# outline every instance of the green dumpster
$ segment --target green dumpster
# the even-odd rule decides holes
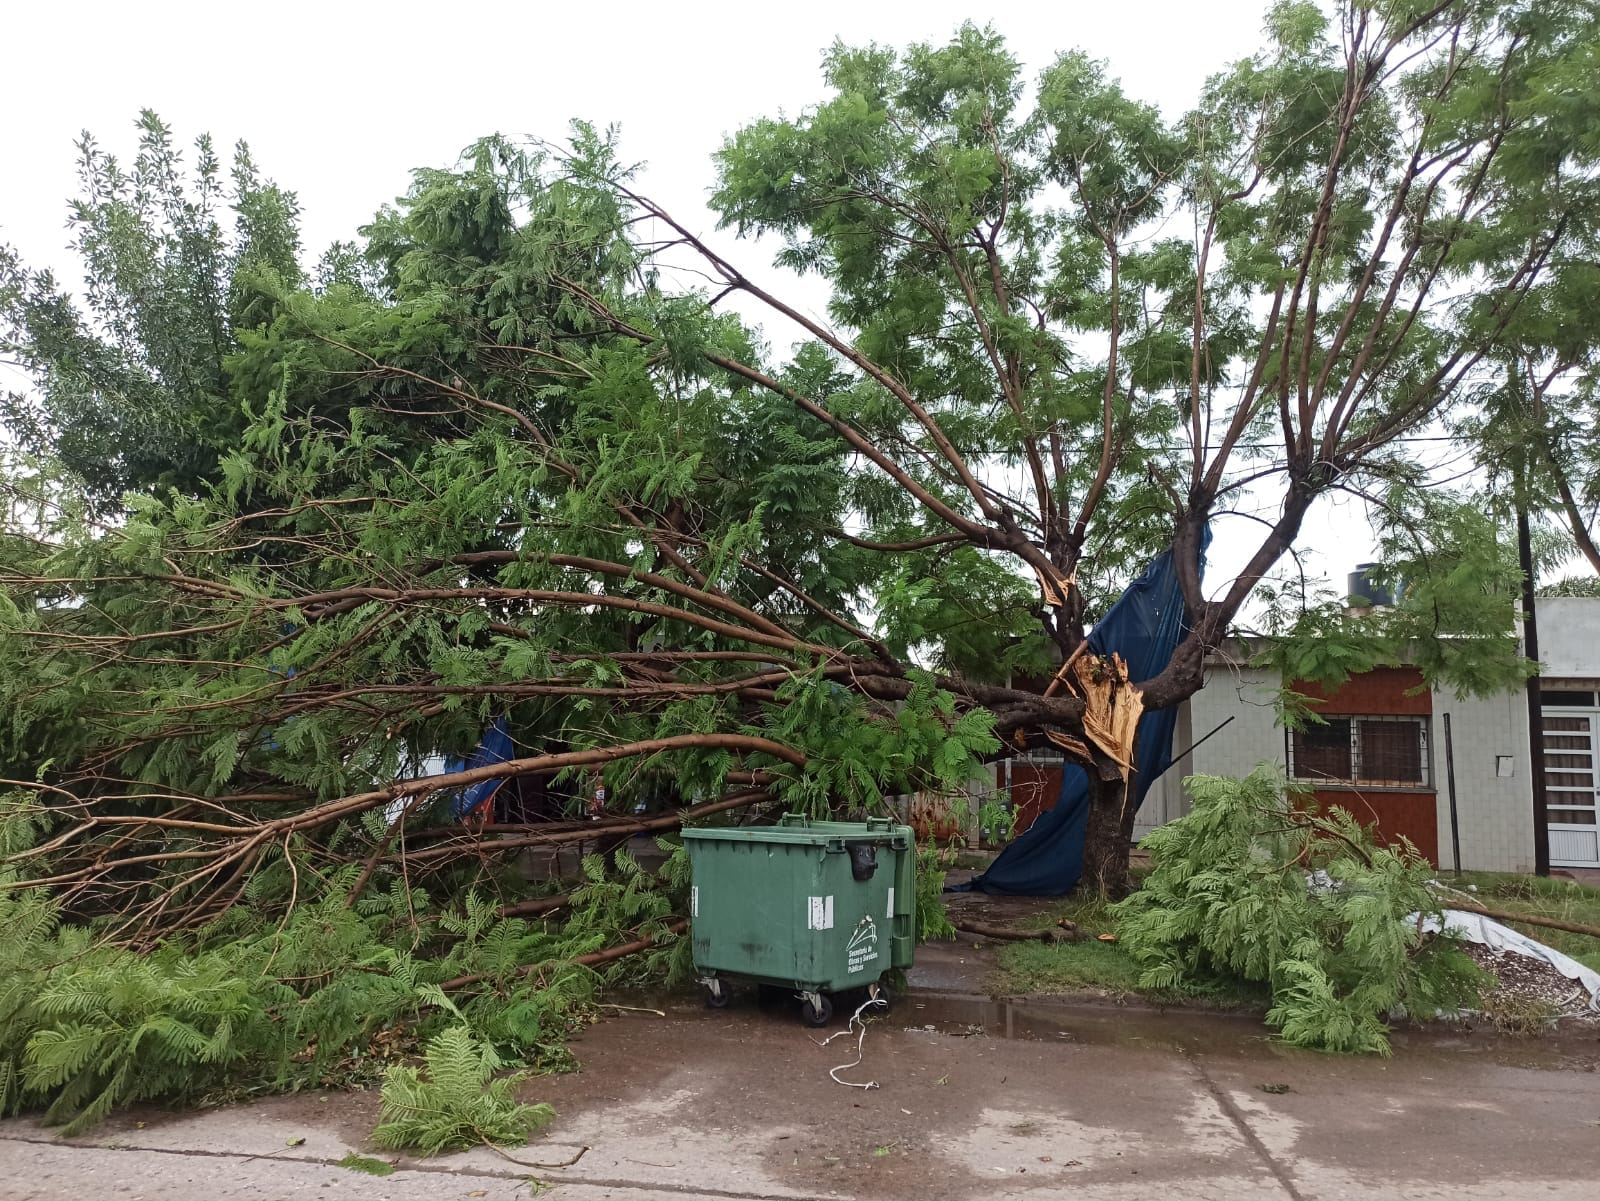
[[[692,868],[691,919],[694,964],[712,1007],[727,1005],[730,977],[793,989],[803,999],[806,1021],[823,1026],[832,1017],[832,994],[863,988],[876,998],[889,971],[911,967],[915,944],[915,867],[912,829],[881,818],[859,823],[813,821],[789,814],[777,826],[685,829],[683,835]]]

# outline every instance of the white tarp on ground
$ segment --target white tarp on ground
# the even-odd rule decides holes
[[[1444,913],[1444,922],[1449,932],[1468,941],[1485,946],[1498,954],[1515,953],[1544,961],[1565,977],[1573,980],[1587,990],[1590,998],[1589,1009],[1600,1013],[1600,973],[1555,949],[1526,936],[1495,920],[1479,913],[1448,908]],[[1436,932],[1440,926],[1434,918],[1426,918],[1423,925],[1425,931]]]

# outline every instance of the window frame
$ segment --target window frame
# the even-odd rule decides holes
[[[1387,791],[1434,792],[1431,756],[1431,721],[1429,715],[1398,714],[1327,713],[1317,715],[1328,722],[1339,721],[1348,722],[1350,776],[1346,778],[1317,774],[1301,775],[1297,766],[1296,743],[1306,730],[1286,730],[1286,754],[1287,774],[1291,780],[1316,787],[1352,789],[1364,788]],[[1366,775],[1362,749],[1362,724],[1370,722],[1412,726],[1415,731],[1420,780],[1401,781],[1393,776]]]

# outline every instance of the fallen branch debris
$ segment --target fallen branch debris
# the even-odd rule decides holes
[[[963,919],[951,919],[956,930],[993,939],[1015,941],[1038,941],[1048,943],[1060,943],[1082,941],[1085,936],[1075,923],[1062,919],[1052,926],[1037,930],[1021,930],[1010,927],[1004,927]]]
[[[1549,917],[1491,909],[1457,899],[1452,899],[1450,907],[1476,913],[1505,923],[1522,924],[1574,933],[1600,939],[1600,927]]]
[[[647,935],[632,942],[555,963],[534,963],[523,966],[515,974],[521,976],[531,975],[565,965],[592,967],[649,949],[661,941],[661,935]],[[460,976],[444,982],[439,987],[447,993],[491,979],[487,972]],[[662,934],[682,934],[688,927],[688,920],[679,918],[669,922]]]

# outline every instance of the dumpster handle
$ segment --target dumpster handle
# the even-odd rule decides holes
[[[880,816],[868,816],[865,823],[869,829],[876,827],[880,827],[886,830],[891,830],[894,825],[894,819],[890,817]]]
[[[779,817],[778,826],[804,826],[809,825],[809,819],[804,813],[788,813]]]

